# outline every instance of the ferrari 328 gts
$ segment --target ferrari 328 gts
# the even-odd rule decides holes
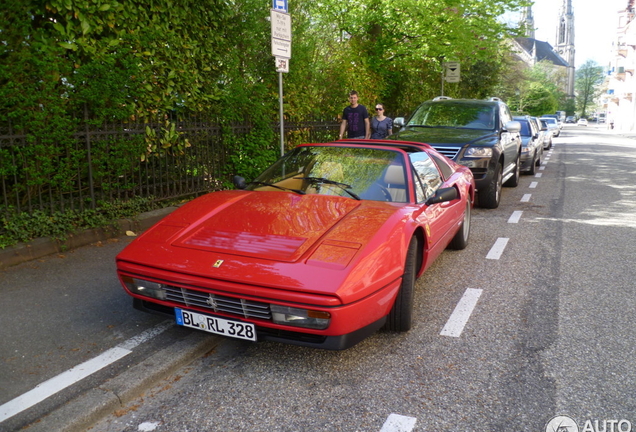
[[[407,331],[412,327],[415,281],[446,248],[463,249],[468,243],[475,186],[471,171],[445,157],[426,144],[400,141],[368,140],[344,140],[330,143],[300,145],[282,157],[251,182],[235,176],[236,189],[208,193],[179,208],[132,242],[116,258],[118,276],[137,309],[170,315],[180,325],[228,337],[252,341],[268,340],[327,349],[347,349],[383,327],[390,331]]]

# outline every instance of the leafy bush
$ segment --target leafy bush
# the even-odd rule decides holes
[[[42,211],[35,211],[31,214],[25,213],[6,215],[0,217],[0,248],[5,248],[21,242],[27,242],[40,237],[50,237],[56,240],[62,241],[66,240],[69,234],[80,229],[88,229],[108,227],[119,219],[135,217],[144,212],[163,207],[167,204],[158,204],[151,198],[137,198],[126,201],[101,202],[95,210],[57,212],[49,213]]]

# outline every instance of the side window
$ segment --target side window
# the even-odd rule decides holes
[[[507,106],[505,105],[500,105],[500,113],[502,125],[504,125],[508,122],[512,120],[512,116]]]
[[[429,156],[434,160],[442,174],[443,178],[443,179],[447,179],[453,174],[453,170],[444,159],[432,154]]]
[[[429,155],[425,152],[418,152],[409,155],[414,171],[414,180],[416,187],[417,202],[420,203],[424,202],[433,196],[442,183],[442,179],[437,167]]]

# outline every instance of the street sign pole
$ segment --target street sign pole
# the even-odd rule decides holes
[[[291,18],[287,12],[287,0],[272,0],[272,8],[270,13],[271,25],[271,35],[272,55],[275,57],[276,69],[278,73],[279,89],[279,101],[280,135],[281,156],[283,156],[285,151],[284,128],[283,93],[283,81],[282,74],[288,72],[289,68],[289,61],[291,58]]]
[[[280,129],[280,136],[281,156],[283,156],[285,151],[284,130],[284,124],[283,101],[283,72],[278,72],[279,80],[279,107]]]

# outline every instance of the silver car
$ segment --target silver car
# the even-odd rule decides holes
[[[547,117],[541,117],[540,120],[544,120],[547,124],[548,125],[548,129],[552,132],[553,137],[558,137],[560,134],[560,129],[558,123],[558,122],[555,118]]]
[[[539,133],[542,140],[544,150],[548,150],[552,148],[552,142],[553,134],[551,130],[550,130],[546,121],[537,117],[536,119],[539,123],[540,129]]]

